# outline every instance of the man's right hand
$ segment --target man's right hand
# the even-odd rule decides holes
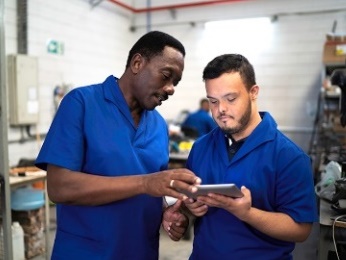
[[[194,173],[189,170],[185,168],[175,169],[167,170],[146,175],[143,175],[143,184],[145,193],[156,197],[160,196],[170,196],[184,201],[188,197],[182,193],[177,191],[178,190],[193,192],[197,191],[196,185],[198,185],[201,183],[201,179],[197,177]]]
[[[194,216],[199,217],[200,217],[206,214],[208,210],[208,206],[204,204],[201,202],[195,200],[191,198],[184,200],[184,203],[186,207]]]

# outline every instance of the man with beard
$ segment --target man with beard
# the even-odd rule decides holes
[[[173,240],[179,240],[183,235],[184,229],[187,225],[187,218],[179,212],[178,206],[169,207],[162,215],[163,203],[162,197],[166,195],[183,200],[187,197],[173,188],[194,191],[200,180],[188,169],[177,169],[167,170],[169,158],[169,145],[168,128],[164,118],[154,109],[174,93],[174,88],[180,81],[184,66],[185,49],[177,39],[163,32],[153,31],[142,36],[130,50],[123,75],[119,79],[111,75],[102,83],[73,89],[62,99],[44,143],[36,161],[37,166],[47,171],[47,185],[49,197],[57,205],[57,227],[52,259],[100,259],[111,260],[116,259],[157,260],[159,249],[159,233],[162,217],[165,229]]]
[[[217,57],[208,63],[203,72],[203,77],[212,115],[218,126],[208,134],[197,140],[194,144],[188,158],[187,167],[201,178],[203,184],[235,183],[245,195],[241,198],[233,198],[210,192],[207,196],[198,196],[197,200],[189,199],[184,204],[196,218],[194,228],[195,232],[192,255],[189,260],[218,259],[252,259],[275,260],[292,259],[292,253],[296,242],[302,242],[310,235],[312,223],[318,220],[314,189],[313,176],[310,158],[301,149],[278,130],[275,121],[268,112],[259,112],[257,105],[259,87],[256,83],[254,68],[244,56],[236,54],[226,54]]]

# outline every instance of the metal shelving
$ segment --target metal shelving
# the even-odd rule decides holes
[[[324,86],[321,88],[318,103],[318,110],[316,115],[312,137],[309,150],[309,153],[313,161],[313,165],[315,172],[315,178],[318,182],[320,177],[321,166],[326,164],[330,161],[336,161],[340,163],[346,160],[346,129],[340,125],[340,108],[341,92],[338,86],[332,86],[328,83],[330,76],[335,69],[344,68],[344,65],[339,64],[325,64],[323,73],[322,74],[322,80]]]

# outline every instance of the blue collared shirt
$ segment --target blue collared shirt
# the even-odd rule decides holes
[[[126,102],[114,76],[109,76],[104,83],[73,89],[63,98],[41,150],[36,161],[37,166],[45,170],[48,163],[87,174],[106,176],[116,176],[145,174],[167,169],[169,157],[169,142],[166,122],[156,110],[143,112],[139,126],[135,126]],[[153,259],[158,260],[159,232],[162,213],[162,199],[145,195],[140,195],[105,205],[95,206],[85,206],[57,204],[57,230],[52,259]]]
[[[202,184],[235,183],[239,188],[243,185],[250,189],[252,198],[252,207],[272,212],[281,212],[287,214],[295,221],[299,223],[310,223],[318,221],[316,200],[314,190],[313,175],[310,158],[295,144],[279,131],[275,122],[269,113],[261,113],[262,121],[246,139],[244,143],[231,160],[229,160],[225,136],[221,129],[217,128],[195,142],[188,158],[187,167],[202,179]],[[263,260],[292,259],[291,253],[295,247],[294,243],[276,239],[262,233],[221,208],[209,208],[207,214],[195,221],[195,235],[191,260],[228,259],[250,259]]]

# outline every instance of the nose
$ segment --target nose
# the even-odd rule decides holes
[[[170,84],[165,85],[164,87],[164,91],[169,95],[173,95],[175,91],[174,86],[171,82]]]
[[[222,101],[219,101],[218,109],[219,113],[223,113],[227,110],[226,107],[226,102]]]

